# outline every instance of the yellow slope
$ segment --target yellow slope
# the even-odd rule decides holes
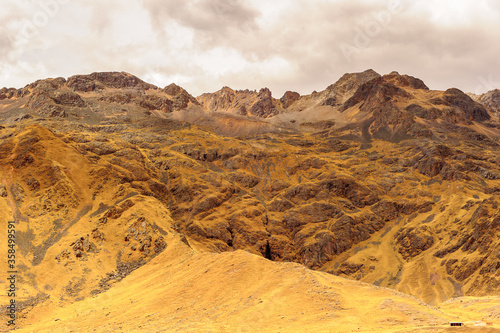
[[[241,251],[218,254],[192,249],[180,241],[179,236],[170,236],[166,250],[146,265],[135,271],[108,291],[95,297],[60,308],[50,300],[29,312],[20,324],[24,327],[16,332],[115,332],[296,332],[389,331],[431,325],[444,325],[450,320],[457,319],[423,303],[414,298],[392,290],[333,276],[325,273],[309,270],[297,264],[272,262],[256,255]]]

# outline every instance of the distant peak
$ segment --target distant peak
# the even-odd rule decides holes
[[[445,94],[450,95],[463,95],[464,93],[464,92],[457,88],[450,88],[445,91]]]
[[[334,85],[337,86],[341,85],[348,81],[362,83],[381,76],[381,75],[376,72],[372,69],[369,69],[362,72],[349,73],[345,73]]]
[[[375,75],[379,76],[381,75],[374,70],[372,69],[368,69],[362,72],[364,74]]]
[[[259,92],[259,96],[263,96],[270,97],[272,96],[272,93],[269,88],[265,87],[266,88],[261,88]]]
[[[165,93],[169,94],[169,95],[173,96],[185,93],[187,93],[187,91],[181,87],[174,83],[171,83],[171,84],[167,86],[163,89]]]
[[[227,86],[223,86],[220,90],[220,92],[233,92],[235,91],[231,88]]]
[[[150,89],[157,89],[157,87],[151,84],[145,82],[132,74],[125,72],[95,72],[88,75],[76,75],[68,78],[68,86],[76,91],[92,91],[98,88],[108,87],[113,88],[135,88],[147,90]]]
[[[416,89],[420,89],[429,90],[429,89],[422,80],[419,79],[412,76],[399,74],[397,71],[392,71],[392,72],[383,76],[384,81],[389,82],[397,86],[404,87],[410,87]]]
[[[365,83],[377,78],[382,77],[378,73],[371,69],[369,69],[362,72],[350,73],[346,73],[337,81],[333,84],[326,88],[327,95],[322,103],[325,105],[330,105],[341,104],[351,97],[358,88]],[[314,92],[311,96],[315,96]]]
[[[298,92],[288,91],[283,95],[280,100],[282,104],[285,109],[289,107],[291,105],[296,101],[300,99],[301,95]]]

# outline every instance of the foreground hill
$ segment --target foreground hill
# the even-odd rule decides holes
[[[216,254],[183,243],[179,237],[170,232],[165,238],[168,247],[147,265],[138,269],[101,295],[60,308],[51,300],[33,310],[23,322],[25,329],[18,332],[66,332],[70,331],[121,332],[145,331],[156,332],[291,332],[306,331],[310,332],[371,331],[389,331],[393,329],[412,328],[425,326],[442,327],[458,317],[447,314],[412,297],[387,289],[343,279],[327,274],[309,270],[298,264],[286,263],[274,263],[258,256],[241,251]]]
[[[365,310],[376,313],[371,328],[443,323],[453,317],[444,313],[464,314],[459,303],[448,302],[443,313],[380,286],[395,289],[433,306],[457,297],[485,297],[487,306],[471,299],[472,317],[497,322],[494,308],[499,294],[500,171],[498,157],[500,132],[494,110],[494,93],[472,98],[458,90],[432,91],[419,79],[395,73],[382,76],[372,71],[346,75],[322,92],[306,96],[289,95],[276,101],[266,92],[278,112],[235,112],[242,105],[252,111],[260,93],[224,90],[232,99],[219,98],[220,92],[195,98],[175,84],[160,89],[126,73],[103,73],[37,81],[21,89],[0,90],[0,225],[6,229],[8,221],[16,221],[19,312],[22,326],[51,320],[53,314],[82,325],[102,314],[93,312],[76,319],[70,309],[94,305],[108,298],[108,308],[125,307],[127,295],[141,291],[150,302],[151,316],[155,305],[185,294],[185,303],[179,303],[174,311],[197,301],[197,293],[188,293],[189,282],[207,290],[233,284],[226,272],[232,264],[252,267],[233,278],[250,282],[234,292],[240,298],[277,296],[279,305],[259,327],[277,327],[275,314],[289,319],[284,327],[300,329],[306,322],[317,331],[329,322],[322,319],[328,303],[339,302],[339,308],[332,309],[348,330],[355,329]],[[237,303],[227,295],[213,316],[229,329],[239,328],[247,316],[263,310],[254,303],[238,304],[236,313],[227,310]],[[161,277],[173,276],[180,293],[156,294],[161,288],[149,289],[139,283],[140,277],[156,285]],[[320,281],[311,298],[295,281]],[[200,275],[202,262],[215,273],[205,282],[185,277]],[[330,299],[327,290],[337,284],[349,292]],[[194,314],[215,307],[213,297],[206,297]],[[174,308],[162,306],[165,325],[172,325]],[[379,300],[400,298],[405,306],[386,302],[382,310]],[[288,304],[310,304],[311,312],[299,311]],[[136,329],[118,313],[110,318]],[[374,301],[363,308],[364,295],[372,295]],[[404,308],[403,314],[392,317],[386,313]],[[213,322],[200,320],[194,331]],[[177,329],[192,329],[186,320]],[[187,309],[179,319],[192,315]],[[300,264],[317,272],[310,271],[289,262]],[[5,236],[0,247],[7,249]],[[1,305],[10,301],[4,294]],[[0,269],[8,271],[4,261]]]

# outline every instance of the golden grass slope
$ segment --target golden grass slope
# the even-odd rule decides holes
[[[479,157],[467,142],[453,145],[450,157],[444,147],[426,141],[398,144],[374,139],[368,147],[357,141],[340,140],[329,134],[271,134],[233,139],[193,126],[172,129],[161,126],[125,125],[83,125],[70,122],[46,121],[43,127],[31,121],[1,129],[0,178],[8,193],[0,199],[2,229],[9,220],[17,219],[19,232],[20,302],[34,301],[21,309],[19,325],[29,331],[101,330],[188,331],[337,331],[357,329],[368,331],[411,330],[421,325],[438,325],[453,319],[495,318],[496,297],[462,308],[460,304],[447,306],[443,312],[395,291],[338,278],[327,273],[393,288],[433,304],[464,294],[478,296],[499,294],[495,274],[499,244],[496,236],[500,219],[497,196],[500,181],[497,177],[496,148],[483,148]],[[462,179],[450,178],[448,173],[431,174],[441,160]],[[260,256],[267,256],[276,261],[294,261],[324,272],[313,272],[297,264],[269,262]],[[433,243],[428,246],[420,242],[419,235],[431,235]],[[408,236],[409,247],[399,240],[399,234]],[[183,245],[180,234],[187,238],[192,250]],[[2,237],[0,245],[5,250],[6,238]],[[131,266],[125,271],[119,271],[122,264]],[[412,252],[410,257],[403,257],[409,248]],[[9,302],[4,295],[0,304]],[[466,242],[456,246],[462,237]]]
[[[204,251],[203,246],[194,244],[190,248],[176,235],[172,234],[167,238],[168,248],[148,264],[138,269],[106,292],[97,296],[59,308],[52,300],[31,311],[30,318],[22,321],[23,328],[16,332],[139,332],[312,332],[389,331],[433,325],[444,327],[448,321],[460,318],[427,305],[412,297],[384,288],[349,280],[310,270],[293,263],[276,263],[243,251],[228,252],[219,254]]]

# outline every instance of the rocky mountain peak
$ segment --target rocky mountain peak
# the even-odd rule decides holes
[[[357,73],[347,73],[342,76],[338,81],[331,85],[326,88],[326,89],[322,94],[322,105],[337,106],[342,104],[349,99],[360,86],[364,83],[381,76],[373,70],[370,69],[363,72]]]
[[[220,112],[248,116],[253,116],[261,118],[266,118],[271,117],[283,111],[280,101],[273,98],[272,93],[267,87],[259,90],[259,92],[248,90],[234,90],[228,87],[223,87],[222,89],[214,93],[207,93],[198,97],[198,101],[205,107],[211,111]]]
[[[62,77],[57,77],[59,78],[51,78],[38,80],[26,86],[25,89],[33,90],[36,89],[48,91],[58,89],[65,85],[67,83],[66,79]]]
[[[152,89],[157,89],[157,87],[144,81],[133,75],[125,72],[97,72],[87,75],[76,75],[68,78],[67,86],[75,91],[86,92],[93,91],[97,89],[110,88],[133,88],[145,90]]]
[[[406,75],[401,75],[395,71],[386,75],[375,78],[360,85],[353,95],[340,108],[341,112],[355,113],[359,110],[357,117],[359,121],[358,126],[363,129],[363,138],[376,137],[388,140],[399,140],[411,137],[432,137],[439,126],[418,120],[440,120],[446,123],[458,125],[457,130],[461,126],[470,126],[474,122],[480,122],[489,121],[491,117],[485,107],[458,89],[454,88],[442,92],[429,90],[422,80]],[[469,130],[463,129],[464,134]]]
[[[297,120],[304,122],[310,114],[313,121],[308,121],[309,126],[318,121],[328,121],[329,126],[333,123],[337,127],[347,123],[360,125],[373,117],[370,129],[370,135],[380,130],[386,131],[386,126],[397,126],[396,131],[417,135],[432,136],[430,128],[437,125],[419,121],[445,121],[453,124],[470,125],[474,122],[490,121],[492,114],[500,111],[500,91],[496,90],[471,98],[458,89],[449,89],[443,92],[430,90],[422,80],[408,75],[402,75],[395,71],[382,76],[373,70],[369,69],[358,73],[347,73],[323,91],[304,96],[289,90],[279,99],[273,98],[271,90],[266,87],[259,90],[235,90],[226,86],[213,93],[207,93],[195,98],[184,89],[174,83],[160,89],[127,72],[98,72],[86,75],[77,75],[67,78],[55,78],[39,80],[28,85],[21,89],[7,88],[0,89],[0,101],[4,100],[4,108],[18,101],[16,105],[22,106],[42,116],[57,117],[66,117],[70,115],[81,117],[94,117],[96,111],[108,116],[126,111],[132,114],[151,116],[156,110],[165,113],[186,109],[192,105],[205,113],[216,112],[237,115],[256,117],[262,120],[287,113],[277,121],[289,124],[292,128]]]
[[[219,91],[221,93],[232,94],[236,91],[231,88],[227,86],[222,87]]]
[[[173,104],[174,110],[181,110],[187,108],[190,103],[192,103],[195,105],[200,105],[197,99],[190,94],[184,89],[174,83],[164,87],[163,92],[173,97]]]
[[[171,83],[171,84],[167,86],[162,90],[166,93],[173,96],[184,93],[187,93],[187,91],[181,87],[175,84],[176,83]]]
[[[340,79],[326,89],[332,89],[343,90],[347,91],[357,89],[360,85],[373,79],[382,76],[371,69],[365,71],[356,73],[345,73]]]
[[[500,91],[499,89],[495,89],[488,92],[480,96],[479,101],[479,102],[487,108],[490,112],[491,113],[497,115],[500,111]]]
[[[281,102],[283,107],[286,109],[296,101],[300,99],[301,95],[298,93],[297,92],[287,91],[280,99]]]
[[[272,98],[272,92],[269,90],[270,89],[266,87],[259,90],[258,96],[261,98]]]
[[[465,119],[472,121],[481,121],[488,120],[492,117],[488,113],[486,109],[480,104],[476,102],[470,97],[460,90],[456,88],[451,88],[446,90],[444,94],[443,99],[446,105],[451,107],[454,111],[458,111]]]
[[[419,79],[412,76],[406,75],[400,75],[398,72],[394,71],[389,74],[385,75],[384,76],[387,82],[390,82],[398,86],[403,87],[409,87],[415,89],[420,89],[429,90],[429,89],[422,80]]]
[[[392,101],[395,97],[409,98],[410,94],[396,84],[399,82],[392,82],[394,77],[393,75],[387,75],[385,76],[380,76],[359,85],[354,94],[342,105],[342,111],[361,103],[361,108],[366,109],[374,107],[374,108],[378,108],[382,107],[384,103]]]

